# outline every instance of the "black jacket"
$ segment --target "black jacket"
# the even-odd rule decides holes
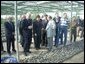
[[[22,26],[23,22],[22,19],[19,23],[19,32],[21,36],[22,34]]]
[[[32,36],[32,29],[30,29],[27,27],[32,25],[32,19],[27,19],[29,20],[25,19],[22,21],[22,32],[28,34],[30,36]],[[23,33],[23,35],[24,35],[24,34]]]
[[[56,22],[56,17],[54,17],[53,20],[57,23],[59,23],[61,18],[62,17],[58,17],[58,22]]]
[[[12,36],[12,33],[15,32],[15,27],[13,22],[6,22],[4,23],[6,35],[10,36],[8,37]]]
[[[45,21],[47,20],[42,20],[42,24],[44,29],[46,28],[48,21],[49,20]]]
[[[37,33],[35,34],[40,35],[41,35],[41,30],[43,26],[42,24],[42,20],[39,21],[39,22],[36,20],[34,20],[33,25],[33,34]]]

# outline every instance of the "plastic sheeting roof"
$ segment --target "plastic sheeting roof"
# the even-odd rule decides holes
[[[18,14],[22,14],[28,12],[28,11],[33,13],[46,12],[56,12],[57,10],[60,11],[71,11],[71,1],[17,1],[17,12]],[[14,2],[16,1],[1,1],[1,14],[3,15],[10,14],[14,14]],[[72,1],[72,5],[73,7],[72,11],[83,10],[84,10],[84,1]]]

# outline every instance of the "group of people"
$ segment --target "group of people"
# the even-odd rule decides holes
[[[84,19],[81,19],[78,15],[77,22],[77,36],[81,37],[81,39],[84,35]],[[81,34],[80,32],[81,30]],[[79,35],[79,33],[80,33],[80,34]]]
[[[51,51],[53,44],[53,38],[55,38],[55,42],[54,46],[58,47],[59,45],[59,39],[61,43],[60,42],[61,46],[63,44],[65,47],[67,40],[68,24],[70,24],[71,30],[71,36],[70,41],[72,42],[73,39],[72,39],[74,35],[74,43],[76,40],[76,29],[78,25],[77,20],[75,16],[72,18],[71,22],[68,20],[67,13],[65,13],[64,12],[63,17],[60,17],[58,13],[57,12],[54,18],[52,18],[52,16],[46,14],[44,15],[44,19],[39,16],[41,15],[37,15],[34,20],[31,18],[31,14],[27,14],[29,13],[26,14],[21,16],[21,20],[18,21],[20,21],[18,25],[20,37],[20,41],[22,46],[23,47],[25,56],[27,56],[27,53],[31,53],[30,48],[30,47],[32,40],[32,35],[34,39],[34,46],[36,49],[37,50],[41,48],[41,46],[45,46],[48,50],[49,51]],[[14,40],[14,35],[15,29],[14,31],[15,27],[14,29],[14,23],[12,21],[12,17],[9,17],[7,22],[4,23],[6,32],[7,46],[7,51],[10,55],[10,52],[11,54],[10,49],[12,43],[12,51],[16,52],[14,43],[15,39]],[[83,20],[82,22],[84,22]],[[84,31],[84,28],[83,29]]]

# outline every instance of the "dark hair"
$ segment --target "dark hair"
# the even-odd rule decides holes
[[[50,19],[53,19],[51,18],[53,17],[49,16]]]
[[[37,15],[36,18],[40,18],[40,15]]]
[[[44,16],[48,16],[46,13]]]

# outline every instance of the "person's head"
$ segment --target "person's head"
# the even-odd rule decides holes
[[[22,20],[26,19],[26,16],[24,15],[22,15],[21,20]]]
[[[67,18],[67,13],[63,13],[63,18]]]
[[[78,19],[80,19],[80,16],[78,16]]]
[[[50,16],[48,16],[48,20],[51,20],[53,18]]]
[[[9,22],[12,22],[13,18],[12,16],[9,16],[8,19]]]
[[[72,21],[76,21],[76,16],[73,16],[72,19]]]
[[[40,15],[37,15],[36,18],[37,21],[41,20],[40,19]]]
[[[47,21],[47,19],[48,15],[46,13],[44,16]]]
[[[59,13],[57,11],[55,14],[55,17],[58,17],[59,15]]]
[[[30,19],[31,17],[31,13],[27,13],[26,16],[27,19]]]
[[[44,19],[44,15],[40,15],[40,19],[44,20],[42,19]]]

